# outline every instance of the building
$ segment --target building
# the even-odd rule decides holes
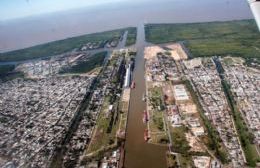
[[[204,135],[205,132],[203,127],[195,127],[191,128],[192,133],[196,136],[199,136]]]
[[[189,97],[187,93],[184,85],[175,85],[174,88],[174,93],[176,101],[182,101],[189,100]]]
[[[187,69],[192,69],[196,67],[198,67],[202,65],[202,61],[201,58],[194,58],[194,59],[186,61],[184,61],[184,64]]]
[[[130,86],[131,78],[131,65],[129,64],[126,71],[125,82],[124,83],[124,87],[127,88]]]
[[[192,156],[194,164],[196,168],[210,168],[210,157],[204,156],[194,156],[193,158]]]

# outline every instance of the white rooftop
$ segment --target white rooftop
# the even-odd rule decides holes
[[[187,93],[184,85],[175,85],[174,87],[174,91],[175,99],[178,101],[189,100],[189,97]]]

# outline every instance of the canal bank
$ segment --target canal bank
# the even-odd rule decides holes
[[[142,24],[138,26],[137,43],[136,41],[137,54],[135,63],[135,67],[133,79],[136,83],[136,87],[131,92],[131,94],[129,110],[127,126],[125,148],[125,157],[124,168],[166,168],[166,152],[167,148],[165,147],[153,145],[145,142],[144,137],[144,132],[146,128],[142,121],[143,112],[146,108],[146,105],[144,101],[142,101],[143,94],[145,93],[144,64],[144,49],[146,45],[145,38],[144,25]]]

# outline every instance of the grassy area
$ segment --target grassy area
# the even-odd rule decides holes
[[[160,111],[156,109],[151,112],[149,112],[150,118],[149,124],[150,128],[150,131],[156,133],[156,134],[161,133],[165,134],[164,127],[163,115],[164,111]]]
[[[121,124],[119,130],[121,131],[125,131],[126,129],[127,124],[126,126],[127,122],[127,114],[125,113],[121,114],[120,117],[122,117]]]
[[[151,140],[150,138],[149,143],[156,144],[164,145],[168,145],[169,141],[169,139],[166,133],[152,133],[150,134],[151,136]]]
[[[190,82],[191,81],[185,80],[184,82],[186,86],[186,87],[190,93],[193,100],[196,105],[201,118],[202,119],[205,126],[208,134],[207,138],[203,138],[204,143],[208,146],[210,150],[214,151],[215,154],[220,161],[225,164],[226,163],[230,162],[229,161],[227,158],[228,154],[224,147],[223,147],[221,138],[220,138],[218,133],[214,127],[212,126],[210,122],[204,114],[204,111],[194,90]]]
[[[173,141],[172,144],[173,151],[177,152],[178,153],[184,154],[188,154],[190,149],[190,147],[188,141],[186,140],[185,133],[188,131],[186,127],[182,126],[181,127],[177,127],[171,128],[171,132],[172,140]]]
[[[196,167],[194,166],[193,165],[192,156],[191,155],[187,155],[179,154],[178,156],[180,163],[180,167]]]
[[[149,112],[151,117],[151,119],[149,123],[150,124],[151,132],[164,132],[164,126],[163,115],[165,111],[164,110],[162,96],[162,89],[159,87],[155,87],[153,88],[149,88],[149,101],[153,108],[153,110]]]
[[[119,130],[124,131],[126,130],[127,122],[128,112],[129,102],[123,102],[121,101],[119,105],[119,110],[120,108],[119,112],[120,110],[121,124]]]
[[[60,73],[86,73],[96,68],[101,67],[107,54],[107,52],[101,52],[99,53],[98,53],[92,56],[86,61],[81,62],[78,64],[74,66],[67,68],[62,69]]]
[[[150,94],[149,92],[149,96],[150,102],[154,109],[156,109],[160,108],[160,110],[163,110],[164,109],[163,105],[162,94],[162,89],[159,87],[155,87],[153,88],[149,88]]]
[[[120,38],[122,34],[126,29],[120,29],[118,30],[109,31],[98,33],[85,35],[66,39],[52,42],[40,45],[34,46],[29,48],[8,52],[4,53],[0,53],[0,61],[6,62],[7,61],[20,61],[33,59],[56,55],[71,51],[76,48],[78,48],[85,44],[89,42],[97,42],[109,40],[116,38]]]
[[[174,168],[178,167],[177,159],[175,155],[167,154],[167,159],[166,157],[167,161],[167,167],[170,168]]]
[[[163,114],[157,111],[155,111],[152,117],[152,122],[151,120],[152,126],[150,127],[155,129],[151,130],[153,131],[157,129],[159,130],[157,131],[164,131],[163,115]],[[155,126],[156,128],[154,128]]]
[[[241,66],[244,62],[245,61],[241,58],[237,57],[225,57],[224,56],[223,61],[227,66],[231,66],[237,64],[241,64]]]
[[[164,128],[164,117],[165,111],[162,98],[162,88],[160,87],[152,87],[154,88],[149,88],[149,103],[151,104],[152,108],[149,112],[150,119],[149,124],[151,138],[150,143],[163,144],[167,144],[169,141],[168,137],[165,131],[166,128]]]
[[[148,42],[157,43],[178,42],[182,41],[185,45],[190,51],[194,57],[200,57],[218,55],[224,56],[228,55],[235,56],[240,56],[248,59],[255,58],[260,59],[260,35],[257,28],[256,23],[252,20],[244,20],[240,21],[215,22],[205,23],[198,23],[176,24],[152,24],[146,25],[146,37]]]
[[[179,153],[178,156],[180,162],[180,166],[183,167],[191,167],[192,163],[193,165],[192,158],[192,154],[189,152],[190,148],[189,144],[186,138],[185,133],[187,133],[188,130],[186,129],[189,129],[184,126],[180,126],[182,127],[171,127],[172,146],[172,150],[175,152]]]
[[[137,32],[137,28],[135,27],[131,28],[128,29],[128,34],[126,44],[126,46],[130,46],[136,43]]]
[[[116,137],[116,132],[119,126],[119,122],[116,123],[116,125],[114,125],[111,132],[107,132],[110,122],[110,120],[112,116],[110,115],[107,117],[106,113],[110,104],[109,101],[110,100],[109,96],[107,96],[104,101],[99,118],[98,118],[96,126],[96,131],[91,144],[90,144],[88,149],[88,153],[94,152],[101,149],[104,149],[110,145],[112,145],[115,143]]]
[[[7,81],[12,80],[18,78],[24,78],[24,74],[21,72],[16,72],[12,73],[2,77],[3,78],[0,77],[3,81]]]
[[[252,133],[248,130],[247,126],[242,117],[238,109],[237,108],[235,101],[230,90],[230,88],[229,84],[225,81],[223,81],[222,84],[226,95],[228,99],[229,104],[231,108],[232,113],[239,136],[243,150],[244,151],[247,162],[250,167],[254,167],[256,166],[256,162],[260,162],[260,158],[253,143],[254,137]]]

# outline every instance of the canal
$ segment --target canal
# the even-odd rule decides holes
[[[145,101],[142,101],[143,94],[145,93],[144,65],[144,49],[146,45],[145,38],[144,25],[140,24],[138,27],[137,41],[136,43],[137,53],[136,62],[133,79],[136,83],[136,87],[131,91],[131,95],[129,111],[128,118],[126,138],[125,151],[125,168],[166,168],[166,147],[158,146],[150,144],[145,142],[144,137],[144,131],[146,128],[142,121],[142,114],[146,107]]]

